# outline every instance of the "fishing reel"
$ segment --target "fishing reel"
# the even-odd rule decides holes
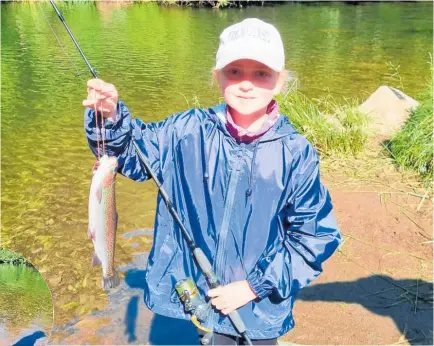
[[[199,322],[205,322],[207,318],[211,308],[210,304],[205,302],[205,300],[201,297],[197,288],[195,284],[191,278],[187,278],[178,281],[175,286],[176,291],[180,299],[184,306],[186,312],[192,315],[191,320],[194,325],[201,331],[205,333],[200,342],[204,345],[209,345],[212,340],[213,331],[209,329],[202,326]]]

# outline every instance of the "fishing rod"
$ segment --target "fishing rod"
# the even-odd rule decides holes
[[[216,288],[220,286],[220,282],[212,269],[212,265],[201,249],[197,246],[182,222],[178,214],[174,208],[173,204],[158,178],[147,161],[147,160],[139,146],[138,142],[133,138],[133,144],[140,159],[148,173],[157,185],[159,192],[165,203],[170,213],[181,230],[183,236],[191,251],[196,262],[206,278],[208,283],[211,288]],[[98,79],[97,74],[84,54],[73,34],[69,28],[63,16],[53,0],[49,0],[57,15],[65,27],[68,33],[87,65],[91,74]],[[239,311],[233,311],[228,316],[235,328],[248,345],[252,345],[252,343],[246,332],[246,328],[238,312]]]

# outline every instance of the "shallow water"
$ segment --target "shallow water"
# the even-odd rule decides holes
[[[429,54],[432,50],[432,3],[380,3],[353,5],[324,3],[317,5],[288,4],[271,7],[253,7],[215,11],[208,9],[166,8],[154,5],[136,4],[123,5],[86,2],[82,3],[58,3],[66,19],[82,48],[101,78],[116,84],[120,95],[134,114],[146,121],[157,120],[198,103],[208,106],[218,101],[219,92],[211,83],[211,70],[221,30],[229,24],[247,17],[258,17],[276,24],[282,35],[286,48],[287,66],[298,77],[300,90],[313,98],[329,94],[338,97],[355,97],[362,100],[382,84],[397,86],[413,97],[423,89],[429,70]],[[93,158],[87,146],[83,131],[83,108],[80,103],[86,95],[86,80],[91,76],[49,4],[31,3],[1,3],[2,57],[1,81],[2,195],[2,244],[20,252],[43,272],[54,294],[56,305],[56,321],[60,323],[106,304],[106,294],[100,289],[101,269],[90,267],[92,244],[87,238],[87,202]],[[117,197],[119,217],[119,233],[152,228],[155,212],[155,188],[152,182],[138,184],[118,176]],[[116,258],[118,265],[129,263],[134,255],[150,248],[152,237],[119,237]],[[58,45],[45,16],[63,45],[63,51]],[[71,60],[82,74],[77,77]],[[396,69],[388,67],[390,61]]]

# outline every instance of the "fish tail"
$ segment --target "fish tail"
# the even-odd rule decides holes
[[[108,277],[103,277],[102,281],[102,285],[103,289],[108,290],[116,287],[119,286],[120,282],[119,276],[115,270],[113,270],[113,275]]]

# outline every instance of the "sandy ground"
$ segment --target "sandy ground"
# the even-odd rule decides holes
[[[345,241],[337,253],[325,263],[322,275],[299,294],[293,311],[296,324],[294,329],[280,339],[284,341],[297,344],[334,344],[340,345],[355,344],[433,344],[432,266],[432,221],[430,200],[425,200],[418,212],[421,198],[405,193],[392,193],[379,195],[375,188],[361,184],[357,186],[347,186],[325,181],[331,193],[336,213]],[[88,315],[81,319],[54,328],[50,344],[197,344],[196,333],[191,323],[153,315],[143,304],[143,276],[147,255],[139,255],[130,265],[121,268],[127,275],[119,290],[109,295],[109,303],[106,309]],[[401,191],[395,187],[392,191]]]

